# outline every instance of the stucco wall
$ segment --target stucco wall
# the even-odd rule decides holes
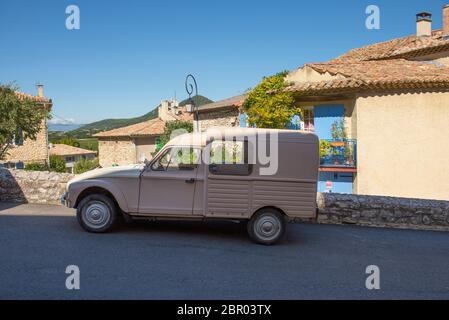
[[[105,167],[109,167],[114,164],[123,165],[132,164],[137,162],[136,155],[136,148],[134,143],[131,139],[127,138],[99,138],[99,162],[100,166]]]
[[[200,130],[202,131],[206,130],[211,127],[223,126],[228,127],[239,127],[239,110],[235,107],[230,108],[214,111],[205,112],[199,113],[199,118]],[[194,127],[196,127],[196,123],[194,123]]]
[[[358,167],[356,187],[356,193],[361,194],[449,200],[449,163],[447,149],[449,145],[449,92],[430,92],[428,93],[414,93],[359,97],[356,102],[356,114],[358,149]]]
[[[8,150],[8,154],[5,159],[7,161],[16,162],[21,161],[25,163],[47,163],[48,159],[47,127],[45,120],[42,124],[40,132],[36,135],[36,140],[26,139],[23,141],[23,145],[19,146],[13,146]]]

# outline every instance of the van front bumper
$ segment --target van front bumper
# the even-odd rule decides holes
[[[68,197],[68,192],[65,192],[60,198],[60,203],[64,206],[71,208],[71,203]]]

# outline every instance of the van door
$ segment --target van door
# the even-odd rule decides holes
[[[140,184],[139,207],[139,213],[144,214],[155,214],[177,216],[189,216],[193,215],[193,204],[195,192],[198,167],[200,160],[200,149],[185,147],[169,147],[141,174]]]

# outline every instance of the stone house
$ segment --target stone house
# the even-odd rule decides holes
[[[198,120],[195,114],[194,125],[194,130],[198,127],[200,131],[204,131],[211,127],[223,126],[236,127],[242,126],[246,128],[246,117],[240,110],[241,107],[247,95],[239,95],[227,99],[203,105],[198,107]]]
[[[91,160],[95,158],[97,153],[96,151],[89,150],[63,144],[49,144],[49,155],[55,155],[59,156],[64,160],[66,167],[66,171],[69,173],[73,173],[73,169],[75,162],[76,162],[82,159],[86,159]]]
[[[124,165],[144,162],[147,159],[151,159],[153,154],[156,149],[159,142],[159,137],[164,131],[165,123],[169,121],[181,120],[192,121],[192,115],[186,111],[185,107],[180,107],[175,99],[171,101],[163,100],[158,108],[158,117],[154,119],[124,127],[98,133],[93,136],[98,138],[99,158],[99,163],[101,167],[107,167],[117,165]]]
[[[20,163],[28,164],[29,163],[36,163],[47,164],[49,159],[48,146],[48,129],[46,119],[42,123],[40,132],[37,135],[35,140],[27,139],[24,140],[22,137],[15,137],[13,143],[9,149],[4,161],[10,166],[14,166]],[[41,103],[44,108],[51,110],[52,106],[52,100],[48,98],[44,97],[43,89],[43,85],[38,85],[38,94],[35,96],[19,92],[16,93],[19,98],[30,98]]]

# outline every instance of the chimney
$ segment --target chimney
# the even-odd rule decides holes
[[[161,100],[160,107],[159,105],[158,112],[158,116],[161,120],[166,121],[171,120],[169,114],[169,101],[165,100]]]
[[[449,38],[449,5],[445,5],[443,8],[442,20],[443,28],[442,26],[443,36],[445,38]]]
[[[35,85],[37,86],[38,93],[38,97],[44,97],[43,90],[43,86],[44,85],[40,84]]]
[[[416,36],[419,37],[430,37],[432,34],[432,14],[425,12],[420,13],[416,14],[416,20],[417,24],[416,25],[417,29]]]

